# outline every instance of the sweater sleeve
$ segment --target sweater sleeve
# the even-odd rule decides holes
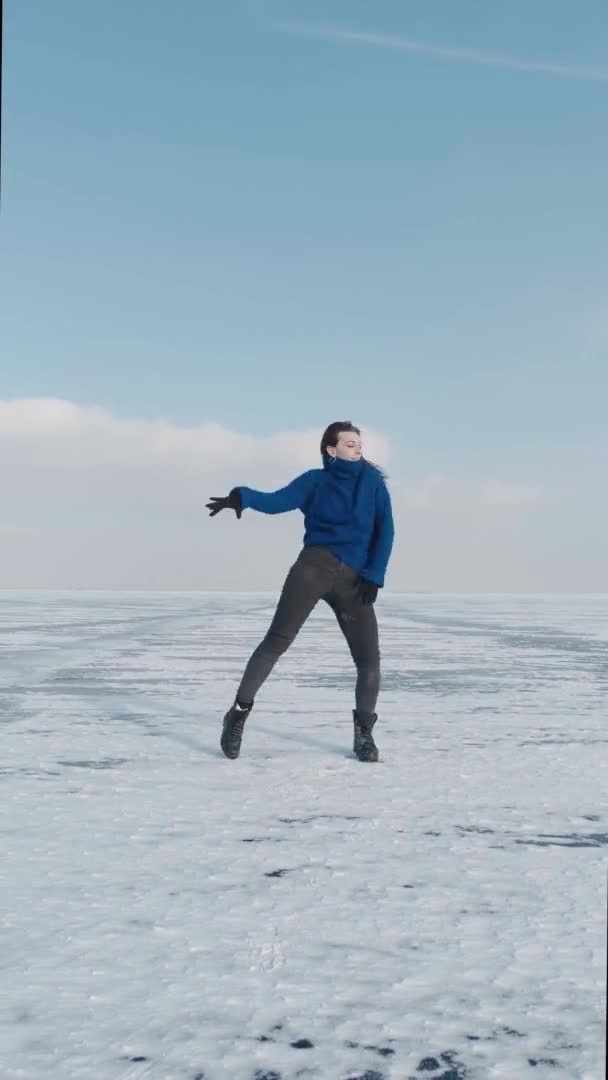
[[[384,585],[384,579],[394,540],[394,525],[390,495],[387,486],[383,484],[378,490],[374,530],[365,567],[360,572],[360,576],[375,583],[381,589]]]
[[[243,509],[249,508],[267,514],[278,514],[298,509],[303,510],[306,502],[314,487],[316,470],[309,470],[293,480],[286,486],[273,492],[268,493],[242,486],[239,487]]]

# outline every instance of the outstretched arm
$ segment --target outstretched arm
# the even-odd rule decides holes
[[[310,470],[294,479],[290,484],[274,492],[267,493],[246,487],[234,487],[226,498],[214,497],[206,504],[212,517],[224,508],[233,508],[240,520],[243,509],[249,508],[268,514],[276,514],[298,509],[303,509],[308,498],[314,489],[315,483],[315,475],[318,470]]]
[[[302,510],[314,487],[316,470],[310,470],[297,477],[286,486],[270,493],[260,491],[242,486],[238,488],[240,495],[243,509],[249,508],[267,514],[275,514],[287,512],[297,509]]]

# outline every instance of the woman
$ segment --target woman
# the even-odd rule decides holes
[[[310,469],[276,492],[264,493],[245,487],[233,488],[226,498],[213,497],[206,505],[212,517],[225,507],[234,509],[239,520],[244,509],[250,508],[263,513],[274,514],[300,509],[305,517],[304,547],[288,574],[269,630],[250,658],[241,681],[234,704],[224,717],[221,745],[226,758],[236,759],[239,755],[245,722],[253,707],[255,696],[280,656],[286,651],[320,599],[326,601],[335,613],[357,668],[354,721],[354,753],[360,761],[378,761],[378,751],[371,733],[377,718],[375,710],[380,684],[380,661],[377,620],[373,606],[383,582],[394,539],[391,499],[381,471],[362,456],[360,431],[348,421],[331,423],[323,434],[320,449],[324,468]]]

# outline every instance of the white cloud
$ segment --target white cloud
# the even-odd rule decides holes
[[[52,399],[25,399],[0,402],[0,587],[23,586],[125,588],[278,589],[302,542],[303,520],[299,513],[270,517],[247,512],[239,523],[231,511],[210,519],[204,502],[240,484],[273,491],[306,469],[319,464],[319,429],[305,429],[258,437],[210,423],[184,428],[164,420],[120,418],[101,408]],[[366,456],[387,467],[398,534],[387,580],[388,588],[559,590],[559,584],[540,575],[550,561],[548,545],[563,527],[545,493],[514,478],[481,477],[467,480],[441,473],[407,477],[400,461],[391,461],[390,442],[383,434],[363,429]],[[569,588],[559,559],[553,572]],[[570,563],[579,565],[571,548]],[[585,588],[573,578],[572,588]],[[573,516],[566,506],[560,514]]]
[[[250,513],[237,523],[232,511],[210,519],[204,505],[211,495],[222,495],[238,483],[269,491],[284,485],[297,474],[320,464],[320,431],[312,429],[255,437],[211,423],[182,428],[165,420],[143,420],[116,417],[104,409],[53,399],[23,399],[0,402],[0,500],[4,520],[0,525],[0,586],[35,585],[122,587],[271,587],[276,583],[277,565],[286,565],[302,536],[302,516],[293,514],[271,519]],[[389,453],[388,440],[374,431],[365,431],[364,450],[373,459],[386,463]]]
[[[188,464],[204,473],[256,467],[271,467],[279,471],[282,467],[306,469],[319,462],[320,433],[316,428],[294,432],[281,432],[265,437],[251,436],[211,423],[189,428],[176,426],[163,419],[143,420],[120,418],[97,406],[80,406],[61,399],[18,399],[11,401],[0,401],[0,439],[13,441],[20,446],[30,446],[41,459],[49,455],[83,473],[92,465],[113,467],[117,463],[127,472],[144,467],[151,472],[159,465]],[[376,432],[365,431],[365,453],[387,460],[388,441]],[[77,447],[78,455],[69,456]]]
[[[565,65],[543,60],[525,60],[478,50],[456,48],[385,33],[355,31],[334,27],[286,21],[275,24],[275,29],[294,34],[330,40],[343,45],[375,47],[402,51],[447,61],[480,65],[522,72],[540,73],[559,77],[600,82],[608,82],[608,70],[582,66]]]
[[[491,510],[516,510],[534,506],[543,500],[541,487],[493,479],[480,480],[466,482],[440,473],[430,473],[424,476],[406,481],[400,480],[397,485],[399,503],[406,511],[422,514],[449,514],[475,511],[482,514]]]

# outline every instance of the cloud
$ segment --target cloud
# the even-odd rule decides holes
[[[344,45],[373,47],[398,50],[414,54],[432,57],[439,60],[479,65],[515,71],[544,74],[565,78],[602,82],[608,82],[608,70],[584,66],[564,65],[542,60],[525,60],[478,50],[460,49],[386,33],[362,32],[334,27],[285,21],[274,24],[274,28],[283,32],[333,41]]]
[[[225,494],[238,483],[270,491],[284,485],[296,475],[319,464],[320,431],[315,428],[256,437],[211,422],[192,427],[179,426],[162,419],[120,418],[97,406],[83,406],[56,398],[0,400],[0,507],[0,586],[223,588],[268,588],[274,585],[303,537],[301,514],[282,515],[279,519],[250,514],[237,523],[233,513],[224,513],[211,520],[204,505],[210,496]],[[389,442],[380,433],[364,430],[364,448],[369,457],[385,464],[389,459]]]
[[[438,473],[431,473],[419,478],[412,478],[409,482],[400,480],[397,486],[399,503],[407,512],[419,514],[447,514],[476,512],[482,515],[489,511],[510,511],[532,507],[542,502],[544,494],[539,486],[492,479],[464,481]]]
[[[0,507],[0,587],[155,588],[270,590],[276,593],[303,540],[303,519],[299,513],[271,517],[247,512],[239,523],[231,512],[210,519],[204,504],[211,495],[222,495],[238,483],[272,491],[319,462],[319,430],[310,428],[255,437],[211,422],[184,428],[163,419],[122,418],[95,406],[83,406],[64,400],[43,398],[0,401]],[[390,442],[382,433],[363,429],[364,449],[369,458],[387,466],[398,534],[390,570],[390,588],[440,581],[444,588],[479,580],[479,542],[483,538],[489,588],[503,587],[501,576],[509,528],[531,516],[530,527],[539,525],[534,515],[544,493],[512,479],[483,478],[466,481],[440,473],[407,478],[400,461],[391,461]]]
[[[180,427],[165,420],[120,418],[97,406],[81,406],[65,400],[44,398],[0,401],[0,445],[5,463],[1,479],[4,492],[39,487],[56,498],[59,492],[70,497],[109,478],[116,501],[125,492],[131,501],[137,494],[146,499],[151,493],[157,502],[159,483],[170,478],[171,491],[181,499],[187,495],[200,501],[201,493],[221,494],[221,490],[209,491],[209,484],[217,488],[238,483],[254,486],[258,477],[280,483],[320,463],[319,446],[321,432],[316,429],[280,432],[264,437],[251,436],[210,422],[196,427]],[[385,462],[389,455],[389,442],[377,432],[364,431],[364,450],[370,458]]]

